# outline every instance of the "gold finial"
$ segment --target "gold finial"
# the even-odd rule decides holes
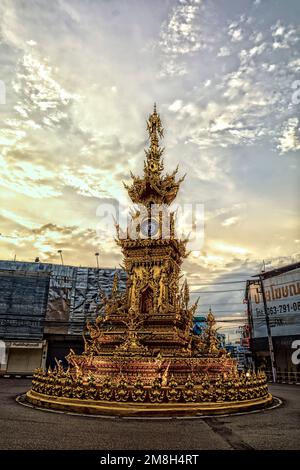
[[[187,281],[188,280],[185,280],[184,285],[184,297],[185,307],[188,308],[189,299],[190,299],[189,291],[189,287]]]
[[[214,316],[212,312],[211,308],[210,306],[209,311],[207,317],[207,322],[209,326],[213,326],[216,322]]]
[[[113,296],[117,294],[119,286],[119,276],[117,270],[114,275],[113,283],[112,294]]]
[[[154,144],[157,150],[158,148],[158,140],[163,137],[163,129],[161,124],[161,120],[156,108],[156,103],[154,103],[154,109],[153,113],[149,116],[147,123],[147,128],[151,142],[151,150],[153,147]]]
[[[147,128],[149,135],[150,142],[150,146],[148,150],[146,150],[147,162],[146,170],[151,174],[160,174],[163,168],[163,165],[160,158],[164,150],[159,146],[159,141],[163,136],[163,128],[161,122],[160,116],[157,112],[156,103],[154,103],[154,108],[153,112],[149,117],[147,121]]]
[[[145,149],[146,158],[144,162],[144,178],[138,178],[131,174],[133,181],[131,186],[124,184],[132,201],[139,204],[149,207],[153,204],[170,204],[175,198],[180,185],[183,179],[175,180],[177,169],[171,174],[162,175],[164,167],[162,156],[165,148],[160,147],[160,139],[163,137],[164,133],[159,113],[157,111],[157,105],[154,103],[152,112],[146,121],[148,134],[150,142],[148,149]],[[174,238],[174,218],[171,222],[171,232]]]

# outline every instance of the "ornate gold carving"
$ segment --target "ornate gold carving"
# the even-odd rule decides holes
[[[112,383],[109,377],[107,377],[102,384],[99,390],[99,398],[102,400],[108,401],[112,399],[113,397],[113,390]]]
[[[163,169],[163,163],[161,159],[164,150],[159,145],[159,141],[163,136],[163,129],[161,123],[160,117],[156,110],[156,106],[154,106],[154,111],[149,117],[147,123],[147,128],[150,140],[150,146],[148,150],[145,150],[146,156],[146,161],[144,167],[144,179],[131,175],[133,179],[133,184],[129,186],[125,184],[124,185],[128,192],[131,199],[134,203],[142,204],[148,207],[152,204],[170,204],[175,199],[181,182],[183,181],[184,177],[175,182],[175,178],[178,168],[170,175],[160,176]]]
[[[193,335],[193,320],[199,300],[190,306],[189,286],[186,281],[180,285],[180,266],[186,254],[186,240],[177,240],[175,232],[175,219],[173,213],[167,214],[160,212],[155,215],[160,229],[154,238],[150,235],[142,237],[140,224],[136,223],[137,237],[122,236],[117,225],[118,243],[121,247],[124,257],[124,268],[127,273],[126,293],[120,292],[118,273],[115,274],[111,295],[100,294],[104,315],[99,315],[93,325],[88,320],[83,333],[84,353],[78,356],[71,350],[67,357],[69,368],[65,371],[58,360],[54,369],[45,371],[39,369],[35,372],[32,383],[33,391],[46,397],[46,401],[51,397],[99,402],[125,402],[154,404],[167,403],[228,403],[268,397],[265,374],[251,372],[238,374],[236,364],[221,347],[218,339],[215,319],[210,309],[207,316],[207,326],[202,336]],[[155,107],[147,122],[150,144],[146,154],[143,178],[132,176],[133,182],[131,186],[125,186],[133,202],[141,204],[146,208],[147,216],[151,215],[152,204],[170,204],[175,198],[182,179],[175,180],[177,169],[170,175],[163,175],[162,149],[159,144],[163,134],[162,123]],[[168,227],[170,235],[167,239],[162,236],[162,229]],[[139,214],[137,212],[132,216],[135,224]]]
[[[125,378],[123,377],[122,376],[115,390],[115,400],[117,401],[121,401],[126,402],[128,399],[130,393],[128,388],[128,384]]]
[[[174,378],[173,374],[168,385],[168,389],[166,393],[167,398],[169,402],[177,402],[180,400],[181,396],[181,391],[178,386],[178,384]]]
[[[144,389],[144,385],[140,378],[138,378],[134,384],[132,392],[132,398],[134,402],[141,402],[145,401],[146,395],[146,390]]]
[[[190,376],[189,376],[185,384],[183,389],[182,394],[183,397],[186,402],[195,402],[197,398],[197,394],[194,386],[194,382],[192,381]]]
[[[138,320],[139,316],[136,312],[132,312],[130,316],[122,321],[127,325],[126,335],[124,343],[119,346],[115,347],[115,355],[119,355],[124,356],[124,355],[135,356],[150,355],[148,348],[140,344],[138,337],[139,326],[143,323],[144,319]]]
[[[36,370],[32,382],[32,390],[50,396],[62,396],[68,398],[86,399],[112,401],[129,401],[142,402],[147,401],[147,395],[151,403],[174,402],[221,402],[240,401],[266,397],[268,393],[265,374],[250,372],[239,374],[235,371],[218,375],[214,378],[208,374],[204,374],[201,378],[200,383],[195,384],[190,375],[183,385],[178,384],[172,373],[169,383],[163,385],[160,377],[155,377],[151,386],[146,388],[139,376],[132,387],[123,375],[118,375],[115,384],[107,376],[101,384],[96,381],[95,377],[91,374],[84,380],[80,378],[72,378],[68,371],[59,375],[49,368],[48,371]]]
[[[149,398],[151,403],[155,402],[160,403],[163,401],[164,397],[164,391],[162,388],[161,382],[159,378],[155,378],[155,379],[150,390],[149,391]]]

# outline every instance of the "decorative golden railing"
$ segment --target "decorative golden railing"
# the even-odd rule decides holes
[[[121,402],[171,403],[176,402],[180,403],[193,402],[197,403],[206,402],[225,402],[240,401],[264,397],[268,395],[267,380],[266,376],[262,371],[256,374],[252,372],[219,375],[214,380],[205,375],[197,379],[197,384],[189,377],[184,384],[178,384],[172,375],[167,385],[162,385],[160,379],[155,379],[151,385],[145,386],[141,380],[137,379],[134,384],[128,384],[121,375],[115,383],[108,378],[101,382],[91,375],[86,378],[74,378],[67,372],[58,372],[37,370],[34,375],[32,383],[32,390],[44,395],[58,397]]]

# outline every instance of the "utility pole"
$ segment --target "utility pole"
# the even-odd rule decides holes
[[[260,283],[263,302],[264,308],[266,325],[267,331],[269,350],[271,363],[273,382],[276,383],[277,381],[277,375],[275,359],[273,343],[270,325],[269,318],[269,314],[268,314],[266,297],[264,288],[263,277],[262,273],[259,277]]]
[[[62,250],[58,250],[58,252],[60,255],[61,260],[61,264],[64,265],[62,253]]]
[[[99,252],[97,252],[96,254],[95,252],[96,261],[97,265],[97,269],[99,269]]]

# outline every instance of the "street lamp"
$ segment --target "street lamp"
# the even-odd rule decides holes
[[[62,253],[62,250],[58,250],[58,252],[60,255],[61,260],[61,264],[64,265]]]
[[[96,257],[97,269],[99,269],[99,252],[96,252],[95,255]]]

